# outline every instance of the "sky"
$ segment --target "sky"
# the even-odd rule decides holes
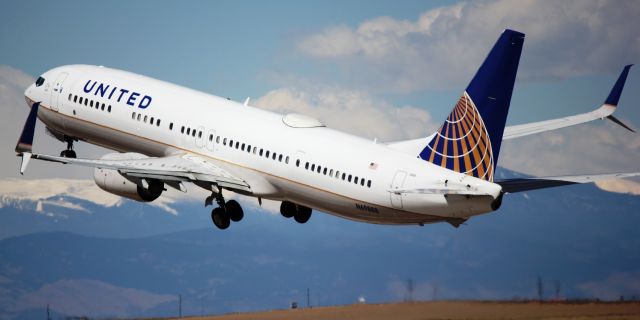
[[[0,141],[6,151],[0,155],[0,178],[17,177],[18,161],[12,151],[28,111],[21,92],[35,77],[52,67],[68,64],[93,64],[128,70],[239,101],[251,96],[252,105],[277,112],[298,112],[316,116],[331,127],[380,141],[391,141],[429,136],[443,122],[502,30],[509,27],[527,34],[507,124],[520,124],[590,111],[602,103],[624,65],[640,62],[640,4],[634,1],[417,1],[366,1],[57,1],[6,1],[0,13],[0,107],[4,112]],[[503,143],[499,165],[536,176],[640,170],[640,137],[610,123],[599,122]],[[640,129],[640,77],[637,68],[631,70],[616,116],[633,128]],[[91,170],[32,163],[26,178],[91,178]],[[57,153],[65,146],[45,135],[41,123],[34,143],[37,151]],[[79,156],[97,157],[109,151],[78,143]],[[609,185],[613,189],[640,193],[638,180]]]

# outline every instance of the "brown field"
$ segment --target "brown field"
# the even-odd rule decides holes
[[[628,303],[589,303],[581,304],[547,303],[541,304],[533,302],[529,303],[487,302],[425,302],[386,304],[369,304],[290,310],[278,310],[261,312],[232,314],[207,317],[194,317],[188,319],[234,320],[265,319],[309,320],[314,319],[365,319],[369,320],[396,319],[418,320],[423,319],[613,319],[617,320],[628,319],[640,319],[640,302]]]

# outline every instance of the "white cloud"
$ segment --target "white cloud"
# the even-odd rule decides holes
[[[531,0],[521,1],[497,0],[457,4],[425,11],[416,21],[400,20],[389,17],[379,17],[362,22],[357,27],[331,26],[324,30],[301,39],[298,44],[298,50],[312,57],[345,63],[340,66],[350,77],[349,81],[384,91],[406,92],[429,88],[465,84],[476,70],[501,31],[507,27],[524,32],[527,36],[519,76],[528,79],[562,78],[586,74],[618,71],[621,65],[636,61],[640,56],[640,35],[637,31],[640,27],[640,8],[635,1],[564,1],[544,2]]]
[[[596,182],[596,185],[601,189],[612,192],[622,193],[626,193],[634,195],[640,195],[640,183],[633,181],[620,179],[616,180],[609,180]]]
[[[534,175],[555,175],[624,172],[632,172],[640,170],[640,136],[623,129],[612,123],[595,123],[582,125],[541,134],[505,141],[502,145],[498,164],[507,168]]]
[[[410,106],[395,107],[383,100],[375,98],[364,92],[337,88],[320,87],[306,89],[290,88],[282,88],[273,90],[256,100],[255,105],[265,109],[281,113],[300,113],[316,117],[329,127],[372,139],[377,138],[384,141],[403,139],[425,136],[438,126],[432,122],[429,113],[421,109]]]

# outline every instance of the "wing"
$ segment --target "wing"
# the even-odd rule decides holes
[[[590,183],[600,180],[604,180],[624,178],[640,176],[640,172],[636,172],[632,173],[618,173],[606,174],[586,175],[564,176],[551,177],[529,178],[523,178],[499,180],[494,182],[502,186],[502,191],[506,193],[512,193],[561,186],[575,184]]]
[[[632,65],[627,65],[624,68],[606,100],[602,106],[590,112],[567,117],[537,122],[511,126],[505,128],[503,136],[503,140],[511,139],[542,132],[566,127],[584,123],[598,119],[602,119],[606,118],[616,123],[633,132],[636,132],[630,128],[612,115],[615,111],[626,80],[627,76]]]
[[[85,159],[67,158],[48,155],[23,153],[22,155],[36,159],[67,164],[71,164],[90,167],[116,170],[126,176],[161,180],[169,183],[186,182],[192,182],[201,185],[216,185],[227,189],[251,192],[250,186],[243,180],[234,176],[211,162],[201,157],[191,154],[187,154],[164,157],[153,157],[127,160]]]

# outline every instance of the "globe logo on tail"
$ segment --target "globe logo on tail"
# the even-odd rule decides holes
[[[494,162],[491,141],[483,120],[475,105],[465,91],[453,110],[444,123],[437,132],[435,136],[429,143],[421,155],[423,159],[451,170],[489,181],[493,181],[494,175]]]

